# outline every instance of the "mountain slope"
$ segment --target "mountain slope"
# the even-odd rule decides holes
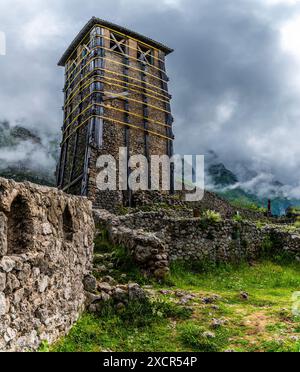
[[[237,183],[238,183],[238,179],[235,174],[226,168],[223,163],[219,163],[217,164],[212,164],[208,169],[208,173],[209,177],[213,180],[215,185],[218,185],[218,187],[225,187],[233,185]]]
[[[282,183],[275,181],[270,182],[264,196],[260,196],[263,194],[262,189],[266,186],[259,183],[249,186],[244,189],[242,183],[239,183],[238,177],[222,163],[220,163],[218,157],[214,152],[210,152],[206,169],[207,184],[210,184],[210,189],[231,203],[237,206],[253,209],[267,208],[269,198],[272,202],[272,213],[276,215],[281,215],[285,214],[287,208],[291,206],[296,206],[300,205],[300,200],[287,198],[281,193]],[[252,174],[251,175],[254,179],[258,175]]]

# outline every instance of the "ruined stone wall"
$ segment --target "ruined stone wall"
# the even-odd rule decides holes
[[[126,248],[128,253],[131,255],[144,274],[154,276],[158,279],[163,278],[169,271],[168,265],[169,265],[168,255],[163,241],[156,237],[154,233],[139,229],[134,229],[134,225],[124,223],[126,217],[121,218],[105,210],[94,210],[94,218],[97,225],[100,226],[108,231],[110,241],[116,245],[120,245]]]
[[[133,197],[134,205],[138,208],[148,206],[155,206],[155,204],[163,204],[183,209],[187,208],[191,210],[197,209],[200,213],[209,210],[219,212],[223,218],[231,218],[237,214],[237,211],[243,217],[247,219],[261,220],[265,219],[265,215],[262,213],[242,208],[238,208],[233,206],[227,201],[212,192],[205,190],[203,199],[195,202],[185,202],[185,193],[182,191],[176,191],[175,195],[170,195],[167,193],[152,191],[140,191],[135,193]]]
[[[271,224],[259,228],[255,222],[245,221],[237,222],[231,219],[227,219],[220,222],[207,221],[200,218],[171,218],[162,211],[160,212],[140,212],[130,215],[124,216],[119,218],[119,223],[125,227],[141,231],[154,233],[157,238],[164,244],[165,249],[171,260],[182,259],[189,260],[193,259],[219,261],[236,261],[246,259],[254,259],[259,257],[262,253],[266,239],[270,239],[275,253],[288,252],[295,256],[300,256],[300,236],[299,232],[291,233],[283,226]]]
[[[128,229],[129,227],[155,233],[155,236],[163,242],[170,260],[201,260],[217,262],[224,262],[237,261],[245,259],[253,259],[258,257],[262,247],[262,243],[266,236],[265,231],[258,229],[254,223],[248,222],[236,222],[231,220],[227,220],[217,223],[206,221],[199,218],[171,218],[167,216],[162,212],[155,212],[145,213],[141,212],[128,216],[122,217],[120,220]]]
[[[207,225],[199,223],[199,219],[190,220],[172,221],[168,226],[164,239],[171,260],[183,259],[188,261],[193,260],[220,262],[239,262],[245,260],[253,260],[258,258],[265,254],[271,255],[282,254],[286,251],[296,257],[300,256],[300,234],[292,234],[287,231],[282,230],[276,226],[267,226],[263,228],[259,228],[253,223],[248,221],[242,222],[236,222],[229,219],[219,223],[212,223]],[[271,243],[270,250],[266,253],[267,241]]]
[[[85,294],[83,286],[83,278],[91,272],[93,248],[94,224],[91,212],[91,204],[87,199],[67,195],[55,189],[35,185],[28,183],[19,184],[9,180],[0,179],[0,350],[11,351],[24,351],[37,349],[42,341],[53,342],[66,333],[77,319],[83,309],[85,300]]]
[[[208,221],[201,218],[172,218],[165,211],[155,212],[139,212],[120,217],[111,214],[106,211],[95,211],[98,221],[107,228],[112,242],[123,245],[133,257],[143,271],[160,279],[168,273],[170,262],[174,260],[224,262],[237,262],[256,259],[267,253],[271,255],[280,254],[287,252],[296,257],[300,257],[300,233],[291,234],[284,226],[274,225],[267,225],[260,228],[252,221],[243,221],[239,222],[229,219],[218,222]],[[264,251],[268,246],[269,252]]]

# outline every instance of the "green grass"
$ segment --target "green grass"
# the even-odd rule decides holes
[[[67,337],[52,348],[52,351],[65,352],[94,352],[106,350],[129,352],[151,351],[155,350],[168,351],[174,350],[174,345],[172,340],[165,337],[172,331],[169,323],[170,319],[177,320],[183,320],[187,319],[191,316],[191,312],[187,310],[168,302],[162,301],[151,302],[146,300],[142,302],[131,302],[124,311],[118,313],[109,303],[98,316],[86,314],[80,319]]]
[[[152,290],[152,300],[141,303],[132,303],[120,314],[109,305],[97,316],[87,314],[83,315],[68,336],[52,347],[51,351],[98,351],[105,350],[130,352],[137,351],[183,351],[216,352],[230,350],[240,351],[289,352],[300,352],[300,344],[296,337],[300,337],[300,319],[292,315],[292,294],[300,289],[300,264],[288,260],[275,262],[266,259],[251,266],[245,263],[238,266],[207,266],[197,263],[190,265],[177,263],[172,265],[170,277],[163,285],[156,284]],[[195,296],[187,305],[181,305],[175,292],[179,290]],[[213,297],[213,303],[204,304],[203,297]],[[213,319],[222,320],[220,326],[214,327]],[[249,297],[245,300],[241,296],[241,292],[246,292]],[[168,290],[166,294],[161,294],[161,289]]]
[[[298,217],[294,224],[294,226],[297,230],[298,229],[300,228],[300,218]]]
[[[232,219],[233,221],[238,222],[239,222],[239,223],[244,221],[244,217],[240,215],[235,215]]]
[[[192,289],[202,288],[207,290],[223,292],[234,291],[252,291],[255,293],[262,291],[266,293],[271,290],[285,290],[296,289],[300,284],[300,265],[296,262],[288,262],[281,264],[270,261],[262,261],[251,266],[247,263],[243,263],[237,266],[232,265],[210,266],[209,271],[203,268],[202,264],[185,265],[178,263],[173,264],[171,278],[172,283],[175,287],[194,290]]]
[[[190,348],[194,351],[203,352],[221,352],[228,343],[228,339],[229,333],[225,328],[220,329],[215,332],[214,337],[209,338],[206,334],[208,330],[192,321],[191,321],[178,325],[178,331],[180,339],[185,347]]]

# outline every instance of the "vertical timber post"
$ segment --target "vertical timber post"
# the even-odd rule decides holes
[[[162,82],[162,89],[168,92],[168,86],[167,82],[168,78],[166,72],[165,59],[165,55],[164,53],[160,51],[159,54],[159,62],[160,74]],[[171,127],[173,124],[174,120],[171,114],[167,113],[166,114],[166,118],[165,120],[167,125],[171,126],[167,128],[166,132],[167,137],[171,138],[175,138]],[[174,164],[175,163],[171,162],[170,167],[170,193],[173,195],[175,191],[174,188],[175,179],[174,178]],[[167,153],[170,159],[172,158],[174,154],[173,141],[174,140],[167,140]],[[171,112],[171,107],[170,102],[166,102],[165,107],[166,111]]]
[[[126,162],[127,172],[126,176],[127,178],[126,183],[127,181],[127,198],[128,206],[131,207],[132,205],[132,191],[129,186],[129,179],[130,171],[129,167],[130,149],[130,128],[129,126],[125,126],[125,146],[127,149],[127,157]],[[127,55],[124,55],[123,59],[124,65],[123,74],[124,72],[124,88],[125,86],[128,90],[129,77],[128,79],[129,73],[129,67],[130,63],[129,58],[129,49],[127,45],[127,49],[126,51]],[[125,110],[124,115],[124,119],[125,123],[129,124],[130,122],[130,111],[129,102],[126,98],[124,101],[124,106]]]
[[[141,79],[143,91],[142,100],[143,98],[143,112],[144,120],[143,118],[144,130],[144,140],[145,154],[144,154],[147,160],[148,164],[148,185],[149,191],[151,188],[151,168],[150,164],[149,143],[149,135],[148,131],[149,129],[148,122],[147,118],[149,117],[148,102],[147,93],[146,74],[147,71],[146,62],[140,61],[141,71]]]
[[[94,139],[98,129],[101,129],[97,128],[98,122],[94,115],[88,122],[87,136],[86,139],[86,147],[84,163],[83,181],[82,182],[81,195],[88,196],[89,182],[89,172],[90,162],[92,147],[95,143]],[[96,45],[96,51],[97,57],[93,66],[95,67],[92,76],[97,76],[100,70],[100,75],[103,75],[105,53],[103,47],[103,28],[96,27],[91,30],[91,42],[92,46]],[[95,98],[93,93],[91,98],[92,104],[94,101],[98,102],[98,97],[99,93],[95,93]],[[94,82],[91,83],[92,91],[94,90],[95,86]],[[92,109],[92,113],[98,110],[93,105]],[[102,94],[100,99],[101,103],[103,99]],[[102,121],[99,126],[103,125]],[[97,71],[97,67],[101,69]],[[103,110],[102,108],[99,110]]]

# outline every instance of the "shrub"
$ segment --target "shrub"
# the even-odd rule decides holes
[[[260,220],[256,221],[256,225],[257,229],[263,229],[265,227],[266,223],[262,221],[258,221]]]
[[[263,241],[262,244],[262,253],[263,257],[269,257],[274,247],[274,244],[270,236],[266,236]]]
[[[125,247],[113,244],[109,240],[109,236],[108,231],[100,226],[96,226],[98,232],[96,237],[94,241],[95,245],[94,252],[99,255],[99,259],[97,254],[94,259],[94,263],[98,265],[104,265],[113,264],[112,273],[115,279],[122,283],[121,277],[123,273],[127,274],[126,281],[130,280],[142,284],[150,284],[150,279],[145,278],[136,264],[132,256]],[[103,258],[103,254],[109,254],[109,258]],[[99,275],[95,270],[94,274],[98,279]]]
[[[239,213],[237,216],[236,214],[233,218],[233,221],[238,222],[243,222],[244,220],[243,215],[242,217]]]
[[[215,272],[218,266],[216,262],[211,259],[207,258],[204,258],[200,260],[192,260],[188,262],[184,261],[179,261],[179,260],[171,263],[170,272],[171,270],[170,279],[172,283],[174,287],[173,279],[174,281],[174,277],[179,278],[185,278],[189,276],[192,276],[196,274],[201,274]]]
[[[110,261],[114,264],[114,277],[119,281],[121,281],[121,276],[123,273],[127,273],[126,281],[130,280],[134,282],[137,282],[144,285],[146,284],[150,284],[151,280],[146,278],[136,264],[132,256],[125,247],[121,246],[114,246],[114,253]]]
[[[299,227],[300,229],[300,217],[297,217],[297,218],[294,224],[294,227],[298,229]]]
[[[97,253],[109,253],[113,252],[114,248],[112,244],[109,241],[108,235],[108,231],[100,226],[96,226],[97,232],[97,234],[94,240],[94,252]]]
[[[230,204],[235,207],[238,208],[246,209],[252,211],[262,213],[266,213],[267,211],[267,209],[260,206],[248,200],[242,198],[238,198],[240,199],[230,200]]]
[[[206,222],[218,223],[222,222],[222,218],[220,213],[212,210],[208,210],[204,212],[202,216],[203,220],[208,221]]]
[[[279,237],[275,234],[271,234],[267,236],[266,236],[262,243],[262,258],[268,259],[272,261],[272,262],[281,263],[288,263],[293,261],[294,259],[293,255],[290,252],[283,250],[282,246],[282,242]]]

